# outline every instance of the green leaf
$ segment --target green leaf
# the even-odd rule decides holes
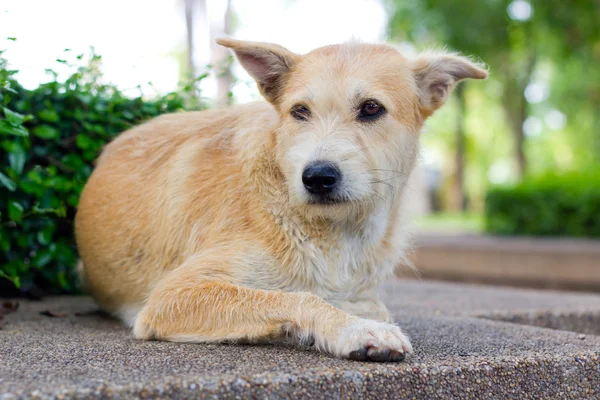
[[[34,135],[35,135],[43,139],[56,139],[58,138],[60,134],[59,130],[49,125],[40,125],[33,130]]]
[[[54,230],[54,226],[51,226],[37,232],[37,239],[40,244],[44,246],[48,245],[51,241],[53,236]]]
[[[77,146],[83,150],[85,150],[89,148],[93,145],[93,141],[87,135],[83,134],[78,134],[76,138],[76,140]]]
[[[14,192],[15,191],[17,186],[15,182],[13,181],[8,177],[2,173],[0,171],[0,183],[7,189],[12,192]]]
[[[25,233],[24,233],[17,235],[16,241],[17,245],[23,249],[27,249],[30,248],[30,244],[29,235]]]
[[[7,40],[12,41],[16,41],[17,40],[16,37],[7,37]]]
[[[25,116],[4,107],[3,108],[3,109],[6,119],[10,125],[14,126],[12,127],[17,127],[21,126],[25,119]]]
[[[15,201],[10,201],[8,205],[8,211],[9,219],[19,224],[22,220],[23,213],[24,209],[22,205]]]
[[[11,276],[5,273],[1,270],[0,271],[0,277],[3,278],[4,278],[12,282],[14,286],[18,289],[21,287],[21,284],[19,276]]]
[[[64,271],[60,271],[57,275],[57,279],[60,286],[61,287],[66,289],[69,287],[69,283],[66,278]]]
[[[65,204],[61,204],[56,210],[56,215],[61,218],[65,218],[66,216],[66,209],[64,205]]]
[[[1,250],[6,253],[10,250],[11,246],[11,239],[12,239],[11,235],[0,227],[0,250]],[[1,217],[1,212],[0,215]]]
[[[58,114],[55,110],[47,109],[40,111],[37,115],[39,118],[47,122],[57,122],[61,119],[60,118]]]
[[[0,133],[6,135],[12,135],[22,137],[27,137],[28,135],[28,130],[21,126],[16,127],[12,125],[6,120],[0,120]]]
[[[80,170],[84,168],[85,167],[85,163],[84,162],[79,155],[72,153],[64,156],[61,161],[70,168],[74,170]]]
[[[26,155],[22,148],[20,148],[8,154],[8,159],[10,167],[18,176],[22,174],[26,159]]]
[[[49,264],[52,259],[52,254],[47,250],[42,250],[38,252],[38,254],[32,259],[32,263],[36,268],[41,268]]]

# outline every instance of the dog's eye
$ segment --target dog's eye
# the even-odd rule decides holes
[[[358,116],[359,120],[364,121],[371,121],[376,119],[381,116],[385,112],[385,108],[377,102],[373,100],[368,100],[361,105]]]
[[[307,121],[311,115],[311,112],[306,106],[299,104],[293,107],[291,111],[291,115],[297,120],[303,121]]]

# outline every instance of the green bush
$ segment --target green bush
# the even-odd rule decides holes
[[[0,295],[14,295],[31,293],[72,293],[77,291],[77,282],[74,270],[77,258],[73,234],[73,218],[81,191],[93,168],[93,163],[105,144],[121,132],[149,118],[184,108],[189,92],[196,85],[190,85],[179,93],[172,93],[150,101],[141,97],[129,98],[113,85],[102,83],[102,77],[99,71],[100,57],[93,54],[87,62],[78,55],[76,65],[70,65],[72,73],[65,81],[59,81],[55,72],[48,70],[52,80],[33,90],[25,90],[15,79],[16,71],[8,69],[8,64],[0,51]]]
[[[485,227],[487,232],[503,235],[558,236],[585,237],[600,237],[600,172],[596,171],[589,172],[575,172],[561,175],[551,174],[540,177],[526,179],[521,183],[513,187],[492,189],[486,194],[485,209]]]

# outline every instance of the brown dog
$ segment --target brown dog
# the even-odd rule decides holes
[[[390,277],[406,251],[406,235],[400,222],[402,193],[418,152],[419,132],[426,118],[444,103],[453,85],[465,78],[484,79],[488,74],[465,58],[447,54],[426,54],[410,61],[390,46],[351,43],[320,48],[302,56],[276,45],[223,39],[218,43],[233,49],[241,63],[255,79],[267,102],[206,111],[164,115],[122,134],[105,149],[82,195],[76,220],[76,235],[88,287],[101,307],[131,325],[136,338],[191,342],[256,341],[291,336],[301,339],[314,338],[314,347],[340,357],[379,361],[398,361],[413,350],[408,339],[392,321],[376,292],[377,284]]]

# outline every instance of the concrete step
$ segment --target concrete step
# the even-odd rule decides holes
[[[383,286],[384,299],[413,341],[416,353],[404,362],[397,364],[364,363],[341,360],[312,351],[281,345],[274,346],[208,345],[137,341],[118,322],[90,313],[96,306],[88,297],[58,297],[39,302],[22,301],[19,311],[7,316],[4,329],[0,330],[0,399],[39,398],[76,398],[80,399],[121,398],[340,398],[474,398],[566,398],[589,399],[600,396],[600,295],[491,287],[459,284],[397,280]],[[55,318],[39,315],[46,310],[67,315]]]

